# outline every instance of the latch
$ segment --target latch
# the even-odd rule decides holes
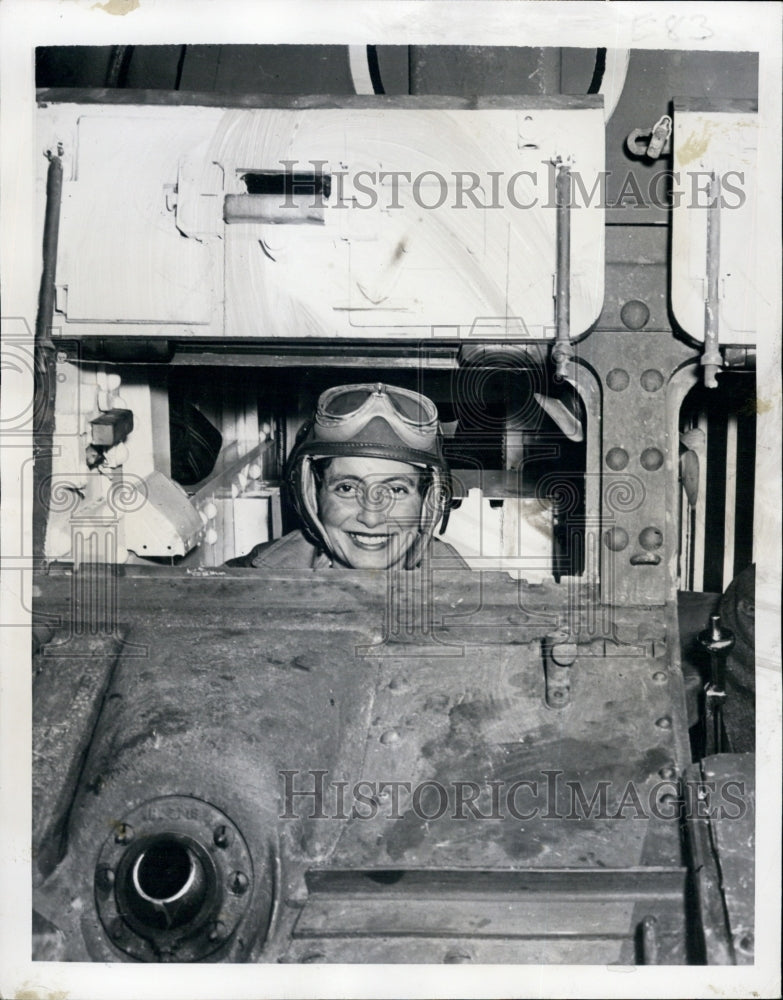
[[[638,128],[633,130],[626,139],[626,147],[631,156],[638,158],[657,159],[662,155],[669,155],[671,151],[671,138],[673,125],[672,118],[668,115],[663,115],[651,129]]]

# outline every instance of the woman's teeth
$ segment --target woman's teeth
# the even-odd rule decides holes
[[[383,548],[388,542],[390,536],[386,534],[369,534],[350,532],[349,534],[354,543],[361,547],[374,549]]]

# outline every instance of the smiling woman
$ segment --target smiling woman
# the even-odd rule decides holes
[[[448,467],[443,457],[437,409],[430,399],[409,390],[377,383],[336,387],[321,394],[313,420],[303,426],[288,462],[286,479],[304,528],[272,543],[256,547],[249,555],[231,565],[320,567],[333,566],[362,569],[416,568],[430,549],[439,562],[445,558],[454,566],[466,566],[455,550],[439,540],[432,546],[434,531],[445,515],[450,494]]]

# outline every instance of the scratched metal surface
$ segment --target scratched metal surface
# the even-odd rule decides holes
[[[122,632],[112,635],[75,635],[66,629],[56,633],[50,629],[46,641],[33,660],[33,756],[32,779],[35,881],[40,882],[58,863],[63,846],[64,824],[78,778],[102,704],[104,693],[122,643]]]
[[[406,782],[414,788],[426,781],[436,781],[448,791],[449,803],[442,817],[428,820],[416,816],[411,794],[402,788],[398,810],[390,802],[373,818],[355,818],[347,825],[332,861],[339,866],[452,866],[573,865],[626,866],[641,863],[645,840],[669,836],[670,850],[677,851],[671,823],[652,819],[626,823],[611,819],[581,819],[568,782],[578,782],[589,800],[599,781],[609,781],[607,814],[614,816],[631,781],[645,807],[654,793],[661,769],[674,763],[671,728],[662,729],[655,722],[671,715],[665,687],[653,680],[655,662],[642,657],[581,657],[575,666],[570,705],[561,711],[548,708],[544,701],[544,678],[538,649],[534,646],[466,646],[463,656],[429,657],[421,651],[381,660],[379,681],[366,746],[362,778],[376,788],[381,782]],[[537,781],[538,795],[523,787],[513,803],[516,816],[504,804],[493,810],[491,782],[500,782],[501,798],[518,781]],[[504,813],[503,819],[477,819],[469,808],[455,800],[458,782],[472,782],[482,789],[475,806],[478,817]],[[420,796],[418,812],[425,816],[443,811],[442,794],[433,787],[432,794]],[[632,816],[638,811],[630,792],[625,815]]]
[[[711,799],[709,826],[709,837],[719,865],[720,886],[735,964],[752,964],[754,960],[755,942],[755,753],[722,755],[707,757],[701,764],[702,776]]]
[[[116,617],[131,628],[107,694],[72,809],[66,859],[38,892],[38,912],[66,935],[65,958],[115,960],[124,957],[104,938],[91,901],[95,859],[114,822],[142,802],[159,795],[193,795],[224,809],[241,828],[255,858],[272,849],[281,859],[275,890],[281,901],[269,939],[225,954],[234,960],[285,958],[301,913],[308,913],[312,934],[335,914],[327,907],[318,917],[308,906],[324,903],[304,882],[312,868],[505,870],[535,868],[680,866],[677,821],[638,818],[635,798],[621,798],[631,780],[644,807],[663,767],[682,767],[684,717],[664,609],[624,609],[597,615],[591,592],[571,588],[571,623],[579,625],[580,656],[574,668],[571,706],[559,712],[545,707],[541,637],[568,619],[569,586],[527,586],[499,574],[437,573],[428,581],[406,573],[400,594],[375,574],[291,572],[275,576],[244,570],[199,574],[157,569],[116,578]],[[473,781],[483,787],[477,808],[487,813],[487,783],[532,780],[558,782],[549,810],[567,817],[574,798],[566,781],[577,781],[589,800],[599,781],[609,781],[606,812],[622,819],[503,818],[418,820],[401,796],[398,818],[311,820],[312,799],[297,801],[298,818],[283,820],[281,769],[326,770],[329,780],[378,782]],[[58,612],[68,621],[87,620],[90,589],[67,576],[43,578],[37,611]],[[638,916],[632,898],[612,903],[612,921],[626,931],[609,949],[630,961],[628,930]],[[503,948],[493,943],[485,960],[505,961]],[[522,788],[514,804],[530,811],[531,796]],[[387,924],[379,925],[369,952],[376,952]],[[358,941],[352,961],[365,961]],[[573,961],[587,950],[581,937]],[[559,918],[550,910],[550,930]]]

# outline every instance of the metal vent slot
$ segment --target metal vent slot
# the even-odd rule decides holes
[[[247,194],[231,194],[226,196],[224,206],[224,219],[226,223],[297,224],[324,224],[324,204],[331,194],[332,177],[320,172],[265,171],[245,172],[241,178],[247,190]]]

